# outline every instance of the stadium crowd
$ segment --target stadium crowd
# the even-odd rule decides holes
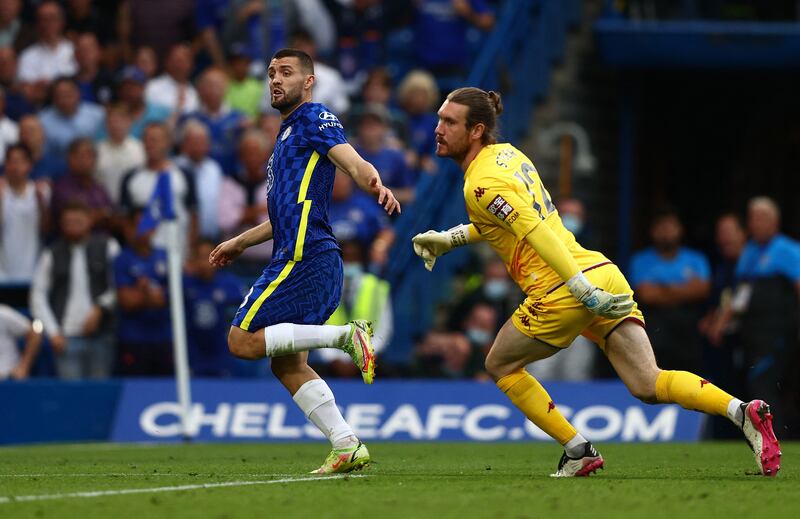
[[[0,377],[24,378],[30,373],[72,378],[171,374],[172,356],[164,225],[147,234],[137,233],[137,224],[161,174],[170,176],[185,263],[184,283],[192,370],[200,376],[253,375],[251,367],[237,364],[226,352],[227,327],[248,286],[271,259],[270,243],[249,250],[228,272],[217,272],[205,261],[213,244],[268,219],[265,169],[280,127],[280,118],[265,96],[265,63],[274,51],[287,45],[302,49],[316,59],[315,100],[328,106],[344,123],[357,150],[380,170],[382,178],[404,204],[412,203],[419,176],[435,174],[433,130],[440,93],[438,82],[460,77],[467,68],[471,40],[494,24],[491,2],[480,0],[426,0],[421,2],[216,0],[135,1],[47,0],[0,0],[0,281],[3,297],[3,348]],[[393,222],[343,174],[337,174],[331,211],[331,225],[343,248],[347,283],[343,303],[331,322],[369,317],[378,323],[379,349],[391,338],[391,308],[389,284],[382,278],[394,239]],[[319,358],[337,372],[349,374],[351,367],[336,356]],[[28,337],[20,354],[13,344],[22,336]],[[51,362],[34,362],[40,349]]]
[[[169,375],[173,371],[164,228],[137,234],[137,226],[159,175],[170,175],[185,260],[184,287],[191,369],[197,376],[257,376],[269,367],[239,363],[226,352],[228,325],[248,286],[268,263],[272,252],[269,243],[251,249],[227,271],[216,270],[206,260],[215,243],[267,219],[265,167],[277,136],[281,120],[264,95],[264,64],[274,50],[290,44],[316,58],[315,100],[326,104],[344,123],[358,152],[374,165],[402,203],[412,204],[420,177],[437,174],[433,136],[440,93],[465,73],[474,36],[493,27],[492,3],[481,0],[422,0],[411,2],[308,0],[285,2],[258,0],[93,1],[89,0],[44,1],[0,0],[0,279],[4,304],[21,287],[27,295],[23,303],[0,305],[0,379],[54,374],[62,378]],[[651,225],[652,247],[637,253],[627,273],[645,313],[654,347],[663,367],[701,370],[731,389],[779,400],[766,374],[785,367],[784,386],[797,379],[789,370],[797,351],[800,280],[800,245],[780,233],[780,209],[766,197],[751,200],[745,224],[735,214],[722,215],[717,223],[715,260],[682,245],[682,223],[674,210],[657,214]],[[434,329],[419,339],[412,358],[397,374],[436,377],[484,377],[483,358],[501,324],[524,297],[499,262],[477,246],[473,266],[457,280],[455,301],[441,312]],[[392,221],[343,174],[337,174],[330,213],[333,230],[342,245],[345,268],[344,300],[329,322],[340,325],[355,317],[376,321],[377,351],[385,348],[392,338],[392,290],[383,277],[395,237]],[[597,349],[581,340],[566,352],[536,365],[537,377],[580,380],[606,374],[607,367]],[[587,248],[596,246],[581,201],[565,198],[557,204],[564,223]],[[340,352],[323,350],[312,358],[326,375],[353,376],[356,370]]]

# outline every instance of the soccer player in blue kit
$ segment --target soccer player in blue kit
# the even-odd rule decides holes
[[[328,208],[331,200],[334,175],[337,168],[351,176],[360,188],[374,196],[388,214],[400,212],[400,205],[391,191],[383,185],[378,172],[347,143],[342,124],[324,105],[311,102],[315,79],[312,59],[304,52],[294,49],[282,49],[273,56],[268,68],[268,83],[272,106],[280,111],[282,120],[274,151],[266,167],[269,220],[217,246],[208,257],[212,264],[223,267],[236,259],[246,248],[273,239],[273,259],[247,294],[234,319],[228,338],[229,349],[237,357],[254,360],[270,357],[272,370],[304,413],[325,435],[333,449],[316,473],[325,474],[348,472],[362,468],[370,462],[368,450],[358,439],[337,408],[332,391],[307,363],[308,350],[332,347],[347,352],[359,368],[366,384],[372,383],[374,372],[374,352],[371,341],[372,329],[369,321],[354,321],[344,326],[323,325],[340,303],[343,277],[341,252],[328,221]]]

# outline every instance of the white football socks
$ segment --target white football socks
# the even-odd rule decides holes
[[[309,419],[315,424],[331,443],[334,449],[347,448],[358,444],[358,440],[350,426],[345,421],[335,402],[334,395],[325,381],[321,379],[315,379],[304,383],[293,396],[295,402]]]
[[[743,418],[744,418],[742,406],[743,403],[744,402],[734,397],[728,404],[727,409],[727,416],[737,427],[741,428],[743,423]]]
[[[576,433],[576,435],[564,445],[565,452],[570,458],[577,459],[582,457],[585,451],[584,445],[587,441],[580,433]]]
[[[264,329],[267,357],[274,357],[321,348],[334,348],[341,349],[345,343],[351,331],[351,325],[336,326],[330,325],[302,325],[287,323],[275,324]]]

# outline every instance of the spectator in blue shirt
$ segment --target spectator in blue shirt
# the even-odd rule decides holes
[[[6,113],[8,117],[15,121],[19,121],[22,116],[36,112],[36,108],[25,96],[17,77],[17,57],[13,48],[7,47],[0,47],[0,86],[5,90],[6,106]]]
[[[395,239],[395,234],[386,215],[379,206],[375,204],[373,199],[360,191],[354,189],[353,180],[347,175],[337,171],[334,181],[332,200],[329,210],[330,223],[334,234],[340,243],[353,240],[360,242],[369,255],[369,271],[374,274],[380,274],[388,261],[388,251]]]
[[[733,310],[738,316],[742,346],[748,371],[746,380],[748,393],[762,395],[773,406],[776,428],[795,430],[791,425],[800,425],[797,397],[798,391],[800,343],[798,339],[800,308],[800,244],[780,233],[780,209],[771,198],[757,196],[748,203],[748,226],[751,238],[745,248],[735,269],[739,282],[733,303]]]
[[[75,45],[75,58],[78,68],[75,78],[79,86],[81,99],[88,102],[106,105],[112,100],[114,86],[113,77],[101,64],[101,49],[96,35],[91,33],[82,33],[77,39]]]
[[[384,185],[390,188],[401,203],[408,203],[413,200],[416,181],[416,174],[408,165],[403,151],[390,146],[388,141],[390,116],[385,107],[378,104],[370,104],[365,107],[361,114],[357,128],[357,142],[356,149],[364,159],[374,165],[380,174]]]
[[[237,170],[237,144],[242,131],[250,124],[247,118],[243,113],[231,109],[224,101],[227,84],[227,75],[219,68],[208,68],[200,77],[198,81],[198,93],[200,101],[200,108],[183,116],[179,122],[179,126],[191,119],[197,120],[206,126],[209,130],[211,146],[210,157],[217,161],[226,175],[233,176]]]
[[[422,70],[414,70],[405,77],[398,87],[397,97],[399,105],[405,113],[409,145],[414,154],[414,162],[420,170],[432,173],[436,171],[436,164],[433,159],[436,147],[435,136],[435,129],[438,123],[438,117],[436,109],[440,96],[439,90],[432,75]]]
[[[53,154],[47,151],[45,131],[38,116],[34,114],[29,114],[21,117],[19,124],[19,140],[30,150],[33,163],[30,175],[31,180],[54,181],[59,178],[67,171],[66,156]]]
[[[706,338],[703,356],[704,372],[710,381],[721,387],[725,387],[734,394],[743,394],[747,391],[744,385],[744,369],[741,343],[738,332],[738,322],[731,319],[730,306],[733,292],[737,284],[735,272],[737,263],[743,251],[747,237],[745,229],[738,215],[731,213],[721,215],[717,220],[715,236],[717,257],[712,269],[712,293],[709,301],[710,307],[700,323],[700,331]],[[715,416],[706,421],[705,436],[716,439],[733,439],[739,431],[732,430],[724,417]]]
[[[41,112],[41,120],[47,139],[47,152],[64,158],[68,146],[74,140],[80,137],[96,138],[104,127],[105,113],[102,107],[94,103],[81,101],[79,86],[75,79],[62,77],[55,80],[51,86],[53,105]]]
[[[220,37],[228,13],[230,0],[197,0],[195,6],[195,24],[202,43],[212,63],[218,67],[224,67],[226,62]]]
[[[129,134],[137,139],[142,139],[145,127],[154,122],[165,122],[170,118],[171,112],[168,107],[147,101],[144,95],[147,76],[142,70],[134,66],[126,66],[118,76],[117,94],[121,103],[127,108],[132,122],[130,127]]]
[[[702,305],[710,294],[710,269],[708,261],[702,253],[682,246],[683,227],[676,212],[666,211],[657,215],[652,221],[650,231],[653,246],[633,255],[629,280],[635,292],[637,301],[643,308],[651,341],[660,366],[666,369],[682,369],[695,370],[700,366],[701,342],[697,326],[703,310]]]
[[[752,280],[776,276],[784,278],[797,286],[800,292],[800,243],[780,233],[780,211],[776,203],[767,197],[756,197],[749,202],[748,209],[748,225],[751,236],[737,265],[737,276],[742,280]]]
[[[227,338],[230,321],[245,295],[242,285],[234,275],[224,271],[219,271],[207,261],[216,244],[207,240],[200,239],[196,244],[184,278],[184,296],[186,303],[186,316],[189,362],[193,375],[205,377],[219,377],[231,375],[234,367],[233,358],[228,351]]]
[[[416,2],[417,10],[413,27],[416,62],[436,74],[459,75],[463,72],[469,58],[467,32],[471,25],[485,32],[493,27],[495,19],[485,0],[420,0]]]
[[[137,210],[125,223],[126,245],[114,260],[113,267],[119,309],[117,327],[119,374],[129,376],[167,376],[173,374],[173,361],[171,323],[167,294],[167,258],[164,250],[151,247],[152,231],[138,235],[136,230],[143,211]]]

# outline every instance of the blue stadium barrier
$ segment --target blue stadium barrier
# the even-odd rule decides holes
[[[535,100],[543,97],[548,89],[551,68],[563,55],[567,30],[580,19],[580,0],[506,0],[498,12],[496,28],[486,39],[464,84],[502,92],[505,109],[500,121],[501,139],[516,142],[527,133]],[[396,222],[397,241],[391,253],[392,261],[387,277],[392,286],[395,317],[391,347],[381,356],[388,361],[408,362],[416,339],[430,329],[438,304],[452,296],[450,288],[452,278],[465,264],[469,258],[467,251],[458,250],[437,261],[435,273],[428,273],[414,254],[410,241],[413,235],[428,229],[445,229],[467,220],[462,196],[463,174],[452,161],[440,161],[438,175],[423,177],[417,187],[416,202],[405,210]]]
[[[179,442],[182,438],[174,381],[170,379],[130,379],[122,381],[69,383],[65,382],[0,383],[0,408],[5,418],[0,433],[0,444],[68,441]],[[540,430],[527,421],[492,383],[471,381],[383,381],[366,388],[360,381],[330,381],[345,417],[362,440],[431,441],[552,441]],[[277,381],[219,380],[199,379],[192,382],[193,402],[190,437],[195,440],[209,442],[252,441],[272,442],[321,440],[321,435],[304,417],[283,387]],[[548,383],[548,389],[561,410],[587,438],[597,442],[640,442],[695,441],[699,439],[702,415],[673,406],[648,406],[631,397],[623,384],[617,381],[584,383]]]
[[[112,423],[123,383],[119,381],[77,382],[31,379],[23,382],[0,381],[0,415],[2,419],[0,430],[0,444],[63,441],[104,441],[109,439]]]

